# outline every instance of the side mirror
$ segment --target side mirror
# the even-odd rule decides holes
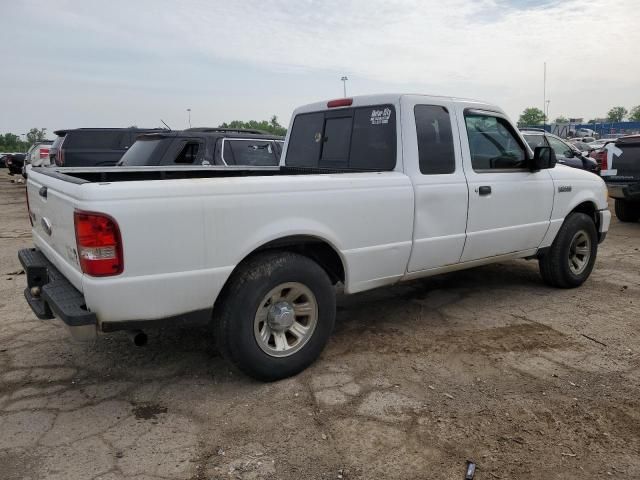
[[[548,169],[553,168],[556,164],[556,157],[555,153],[551,147],[544,146],[540,146],[534,148],[534,156],[531,161],[530,168],[532,171],[536,171],[544,169]]]

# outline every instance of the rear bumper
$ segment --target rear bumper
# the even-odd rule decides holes
[[[97,318],[95,314],[87,310],[83,294],[74,287],[37,248],[19,250],[18,257],[20,262],[24,268],[27,280],[27,287],[23,293],[30,307],[39,319],[51,319],[57,317],[67,325],[73,337],[80,340],[89,340],[95,338],[97,333]]]
[[[640,182],[634,183],[607,183],[608,191],[610,197],[617,199],[623,199],[631,201],[640,201]]]

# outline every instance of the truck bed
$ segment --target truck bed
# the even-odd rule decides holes
[[[118,182],[148,180],[162,180],[196,178],[240,177],[259,176],[298,175],[377,172],[381,170],[351,169],[337,169],[302,167],[274,166],[164,166],[144,167],[124,167],[67,168],[33,168],[39,173],[73,183],[80,184],[98,182]]]

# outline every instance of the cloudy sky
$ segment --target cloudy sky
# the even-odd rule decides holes
[[[615,104],[629,108],[640,103],[640,58],[636,52],[640,41],[638,0],[352,0],[255,0],[240,1],[198,0],[173,1],[157,0],[2,0],[0,15],[0,132],[25,133],[30,127],[63,128],[87,126],[159,126],[161,118],[173,128],[185,128],[190,107],[193,126],[212,126],[235,119],[265,119],[274,113],[286,124],[296,105],[342,96],[341,75],[348,75],[348,95],[388,92],[428,93],[478,98],[500,104],[514,120],[526,106],[543,106],[543,61],[548,63],[547,87],[551,119],[559,115],[590,118],[603,115]]]

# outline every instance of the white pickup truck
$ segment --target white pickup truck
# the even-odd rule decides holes
[[[566,288],[580,286],[589,276],[610,222],[605,183],[595,174],[558,165],[549,147],[539,147],[533,152],[499,107],[477,101],[420,95],[373,95],[317,103],[298,108],[293,114],[280,167],[112,167],[95,169],[33,168],[28,177],[28,202],[35,247],[18,253],[27,274],[26,299],[39,318],[59,317],[79,339],[117,330],[139,331],[159,325],[188,323],[211,324],[221,352],[245,373],[264,381],[295,375],[318,358],[332,330],[335,316],[335,285],[341,282],[349,294],[399,282],[516,258],[538,259],[543,280],[550,285]]]

